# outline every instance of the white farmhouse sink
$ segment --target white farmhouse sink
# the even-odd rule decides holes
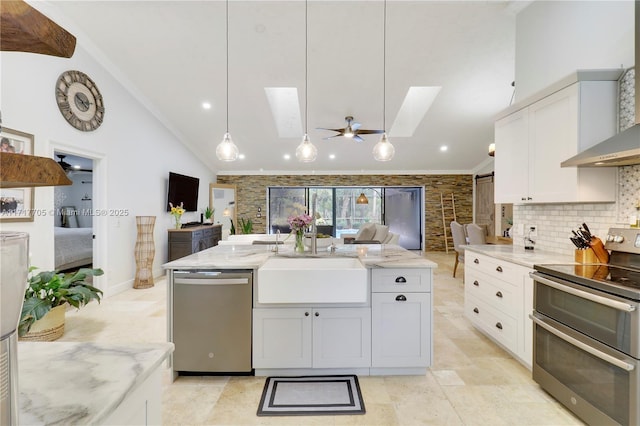
[[[257,276],[258,282],[258,303],[363,303],[367,301],[367,271],[358,258],[328,257],[311,258],[307,257],[289,257],[285,258],[271,257],[258,270]]]

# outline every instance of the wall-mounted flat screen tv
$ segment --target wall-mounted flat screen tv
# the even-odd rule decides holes
[[[171,210],[169,203],[173,203],[173,206],[178,206],[183,202],[183,208],[187,211],[198,211],[199,178],[197,178],[170,172],[168,182],[167,211]]]

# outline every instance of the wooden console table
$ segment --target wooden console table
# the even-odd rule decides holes
[[[220,223],[215,225],[203,225],[199,226],[168,230],[168,262],[203,250],[217,245],[222,236],[221,227]]]

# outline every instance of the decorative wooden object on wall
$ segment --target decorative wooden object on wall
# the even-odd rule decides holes
[[[156,216],[136,216],[137,232],[137,239],[135,247],[136,275],[133,287],[136,289],[142,289],[154,286],[153,271],[153,263],[155,252],[154,237],[153,233]]]
[[[73,55],[76,44],[76,38],[71,34],[28,4],[20,0],[1,0],[0,5],[0,51],[14,51],[34,53],[69,58]]]

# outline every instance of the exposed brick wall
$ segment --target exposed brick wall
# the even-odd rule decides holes
[[[456,204],[456,210],[458,221],[462,223],[468,223],[472,221],[473,195],[473,175],[222,175],[217,177],[217,183],[236,185],[236,207],[237,217],[251,218],[254,223],[254,233],[266,233],[267,215],[267,188],[271,186],[425,186],[425,250],[432,251],[445,251],[440,200],[440,193],[448,194],[454,193]],[[262,218],[255,217],[259,207],[262,211]]]

